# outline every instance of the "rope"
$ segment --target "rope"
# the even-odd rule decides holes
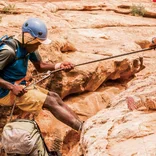
[[[151,50],[156,48],[156,47],[150,47],[152,48],[148,48],[141,50],[136,51],[123,54],[113,56],[100,59],[96,60],[83,63],[76,65],[74,66],[79,66],[88,64],[97,62],[111,59],[124,56],[137,53],[146,51]]]
[[[78,64],[73,67],[75,67],[84,65],[93,63],[102,61],[111,59],[120,57],[124,56],[138,53],[154,49],[156,48],[156,46],[152,46],[154,47],[147,48],[140,50],[135,51],[123,54],[113,56],[100,59],[91,61]],[[58,69],[56,70],[50,71],[47,76],[45,76],[39,80],[29,85],[24,88],[25,89],[31,86],[35,85],[44,80],[48,78],[51,74],[56,73],[65,69]]]

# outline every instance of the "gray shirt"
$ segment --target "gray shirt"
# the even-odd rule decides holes
[[[15,51],[8,46],[6,45],[5,49],[1,50],[0,51],[0,70],[3,70],[3,68],[14,60],[15,56]]]
[[[0,70],[3,70],[4,68],[5,67],[15,59],[15,50],[6,44],[3,48],[4,49],[0,50]],[[31,54],[30,60],[33,62],[40,61],[42,60],[38,51],[37,49],[36,51]],[[17,44],[15,40],[12,41],[14,42],[12,42],[15,47],[16,45]]]

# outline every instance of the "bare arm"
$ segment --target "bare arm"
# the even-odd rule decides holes
[[[49,70],[54,70],[55,68],[55,64],[50,63],[52,64],[49,63],[45,63],[41,61],[37,62],[33,62],[33,64],[38,72],[45,72]]]
[[[53,63],[49,63],[43,62],[41,57],[37,49],[36,51],[30,54],[30,61],[31,61],[38,72],[45,72],[49,70],[51,70],[51,71],[56,69],[60,69],[60,68],[65,70],[68,71],[74,68],[74,65],[73,64],[69,62]]]
[[[10,82],[3,80],[5,79],[0,78],[0,87],[4,88],[5,89],[12,90],[13,88],[13,84],[10,83]]]
[[[0,78],[0,87],[5,88],[3,89],[7,89],[11,91],[12,91],[13,94],[17,96],[21,96],[22,95],[26,92],[23,88],[22,86],[15,84],[13,84],[9,82],[4,80],[5,79]]]
[[[60,66],[58,66],[55,64],[49,63],[45,63],[41,61],[37,61],[39,62],[33,62],[33,64],[39,73],[40,72],[45,72],[49,70],[54,70],[60,68],[68,71],[74,68],[74,65],[72,63],[68,62],[63,62],[58,65]]]

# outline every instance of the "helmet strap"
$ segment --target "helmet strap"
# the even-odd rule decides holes
[[[35,38],[34,38],[30,40],[25,43],[26,44],[30,43],[35,40],[37,39]]]
[[[24,32],[22,32],[22,44],[24,47]]]

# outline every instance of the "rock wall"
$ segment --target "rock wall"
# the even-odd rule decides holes
[[[130,155],[142,155],[146,153],[141,145],[142,140],[147,139],[147,154],[153,154],[155,142],[154,125],[154,111],[148,112],[128,112],[125,100],[127,94],[134,94],[136,97],[135,90],[141,84],[143,88],[138,94],[147,94],[143,92],[145,84],[149,85],[148,91],[153,83],[148,83],[150,76],[155,69],[155,50],[150,50],[145,52],[121,57],[76,67],[71,72],[61,72],[51,75],[51,77],[38,85],[50,90],[57,92],[71,108],[78,114],[81,119],[86,121],[80,141],[80,135],[62,123],[55,119],[49,111],[43,109],[37,119],[49,149],[52,149],[56,139],[60,140],[59,146],[64,155],[72,156],[81,155],[91,156],[96,154],[100,156],[107,155],[119,155],[123,156]],[[44,61],[53,63],[65,61],[70,61],[77,65],[85,62],[102,59],[107,57],[114,56],[142,49],[147,48],[156,31],[155,24],[155,5],[147,0],[137,1],[116,1],[112,0],[106,1],[55,1],[51,2],[47,1],[27,1],[0,1],[0,35],[16,35],[21,32],[21,26],[26,19],[30,17],[38,17],[46,22],[49,32],[49,36],[53,41],[49,46],[40,46],[40,53]],[[9,115],[10,108],[0,107],[0,129],[1,131]],[[39,75],[30,62],[29,67],[28,80],[38,80],[47,74]],[[141,6],[147,11],[141,16],[137,15],[133,17],[132,6],[138,7]],[[17,110],[15,117],[21,112]],[[138,80],[134,81],[135,76]],[[93,116],[98,112],[97,116]],[[133,90],[131,93],[129,90]],[[149,79],[144,78],[149,77]]]

